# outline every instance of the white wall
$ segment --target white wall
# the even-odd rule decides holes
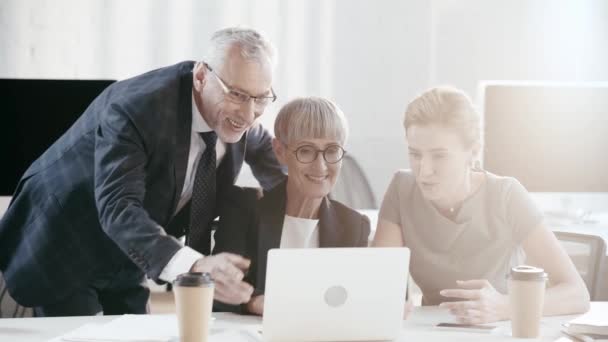
[[[228,25],[252,26],[265,31],[276,44],[280,57],[275,83],[280,99],[263,117],[262,122],[269,128],[280,105],[296,95],[322,95],[333,99],[345,110],[351,125],[351,136],[347,149],[357,157],[370,177],[376,196],[380,200],[394,170],[407,166],[404,137],[401,126],[402,114],[408,101],[419,92],[435,84],[451,84],[464,89],[475,97],[478,81],[490,79],[584,81],[608,81],[608,1],[600,0],[393,0],[310,0],[174,0],[87,0],[2,0],[0,4],[0,77],[53,78],[99,78],[120,79],[186,59],[202,59],[209,35],[215,30]]]
[[[420,0],[387,2],[377,1],[341,1],[336,7],[334,39],[333,92],[335,99],[342,107],[349,119],[352,130],[348,149],[358,160],[368,175],[379,203],[395,169],[407,167],[407,157],[404,133],[401,123],[407,100],[429,85],[430,11],[429,1]]]
[[[511,0],[507,1],[469,0],[464,1],[448,0],[433,0],[433,60],[431,72],[432,83],[448,83],[464,89],[475,96],[478,80],[535,80],[558,81],[608,81],[608,0]]]

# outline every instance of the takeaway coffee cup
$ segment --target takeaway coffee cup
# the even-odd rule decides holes
[[[547,275],[542,268],[532,267],[534,266],[521,265],[511,269],[510,276],[508,282],[508,292],[512,333],[512,337],[525,338],[535,338],[540,336],[540,321],[542,316]]]
[[[207,342],[209,333],[214,292],[214,284],[209,273],[185,273],[178,276],[173,283],[173,290],[175,298],[179,330],[180,342]]]

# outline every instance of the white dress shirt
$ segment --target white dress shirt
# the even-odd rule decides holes
[[[212,131],[201,115],[192,96],[192,124],[190,145],[187,168],[185,176],[184,184],[176,210],[177,214],[188,202],[191,198],[197,166],[201,157],[205,150],[206,146],[202,138],[199,134],[201,132],[208,132]],[[183,246],[171,259],[160,274],[160,279],[170,282],[174,280],[179,274],[188,272],[196,260],[204,256],[188,246]],[[226,145],[218,139],[216,146],[216,169],[226,153]]]
[[[319,247],[319,238],[318,219],[308,219],[289,216],[285,214],[281,237],[280,248],[315,248]]]

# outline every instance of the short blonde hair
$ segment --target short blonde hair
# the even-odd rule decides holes
[[[408,128],[415,125],[425,126],[432,125],[436,125],[454,130],[461,137],[465,147],[470,148],[476,145],[481,146],[482,142],[481,125],[480,117],[471,100],[463,91],[452,87],[444,86],[433,88],[425,92],[413,100],[407,107],[404,120],[404,127],[407,135]]]
[[[274,128],[275,135],[278,140],[286,144],[290,144],[307,138],[316,139],[322,139],[331,138],[335,139],[343,145],[346,143],[348,132],[348,125],[344,114],[336,104],[326,99],[318,97],[303,97],[294,99],[283,106],[276,117]]]

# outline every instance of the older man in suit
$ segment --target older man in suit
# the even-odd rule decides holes
[[[271,83],[275,48],[262,36],[254,30],[231,28],[216,32],[211,39],[211,48],[205,62],[184,62],[113,84],[95,99],[73,126],[27,169],[17,187],[12,202],[0,224],[0,266],[11,294],[20,304],[35,307],[36,316],[51,316],[138,313],[146,313],[149,291],[145,285],[145,276],[160,281],[172,281],[178,274],[189,271],[210,272],[216,281],[216,299],[230,304],[247,303],[254,289],[242,280],[250,261],[237,255],[225,253],[209,257],[210,224],[217,215],[216,194],[233,184],[245,159],[263,187],[270,188],[283,180],[284,175],[272,152],[270,135],[255,122],[268,104],[276,99]],[[175,237],[186,235],[187,246],[183,246]]]

